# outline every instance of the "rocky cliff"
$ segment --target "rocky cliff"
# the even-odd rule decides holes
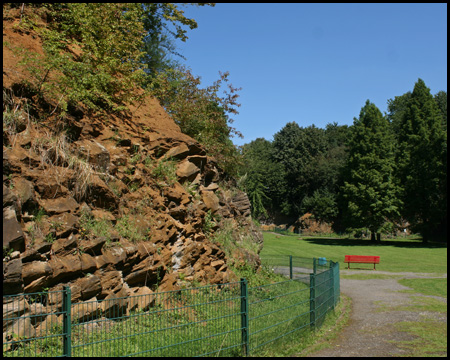
[[[105,114],[89,115],[80,107],[70,108],[63,121],[52,113],[58,104],[39,97],[27,84],[27,69],[20,66],[14,48],[19,46],[35,52],[42,52],[39,36],[32,31],[21,31],[14,27],[20,17],[10,11],[3,21],[3,294],[57,290],[68,284],[72,290],[72,302],[169,290],[190,284],[219,283],[236,280],[229,265],[249,264],[258,267],[262,236],[250,219],[250,205],[246,194],[229,185],[224,188],[224,175],[213,158],[207,155],[201,144],[184,134],[154,98],[147,97],[144,102],[119,115]],[[223,236],[230,236],[232,246],[224,247]]]

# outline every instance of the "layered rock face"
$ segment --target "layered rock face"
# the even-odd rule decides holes
[[[123,125],[105,125],[100,122],[90,122],[88,131],[80,121],[81,135],[76,141],[70,141],[61,134],[50,135],[31,125],[25,130],[15,135],[15,143],[3,147],[4,180],[3,185],[3,248],[7,255],[4,259],[4,293],[33,292],[46,288],[53,289],[67,283],[82,286],[88,273],[99,280],[98,291],[86,291],[91,296],[107,296],[109,292],[119,292],[123,286],[131,288],[156,284],[161,289],[172,289],[181,275],[182,280],[214,283],[230,281],[233,277],[228,269],[224,251],[209,240],[224,221],[249,224],[250,205],[246,194],[237,190],[224,190],[219,185],[221,174],[214,160],[206,155],[201,145],[180,132],[171,132],[170,137],[162,131],[148,130],[142,135],[134,134]],[[170,118],[161,114],[160,121],[174,125]],[[110,271],[120,280],[109,282]],[[154,108],[158,106],[154,100],[150,99]],[[256,236],[257,243],[262,240]]]
[[[106,115],[99,117],[88,116],[80,109],[71,109],[62,126],[52,115],[35,122],[26,119],[26,111],[3,134],[3,295],[58,290],[67,285],[71,287],[73,303],[95,299],[101,306],[101,300],[176,289],[190,284],[221,283],[237,280],[228,265],[243,262],[259,266],[258,252],[262,246],[262,235],[253,225],[250,216],[250,204],[245,193],[235,189],[221,187],[222,171],[199,143],[185,135],[154,98],[149,97],[139,106],[131,106],[126,116]],[[25,109],[22,105],[35,99],[24,84],[26,72],[13,62],[14,56],[4,47],[3,88],[7,98],[6,110]],[[226,223],[235,233],[246,233],[255,244],[255,251],[234,249],[229,255],[213,237]],[[37,44],[31,34],[17,34],[4,25],[4,40]],[[128,311],[152,305],[128,302]],[[47,300],[57,305],[62,299]],[[24,299],[22,313],[27,310]],[[53,109],[56,104],[45,104]]]

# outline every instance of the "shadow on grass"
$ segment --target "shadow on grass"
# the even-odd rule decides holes
[[[369,239],[331,238],[306,237],[301,239],[310,243],[319,245],[342,246],[375,246],[373,247],[392,246],[402,248],[447,248],[447,243],[433,242],[424,243],[420,240],[391,240],[393,239],[385,240],[381,240],[381,242],[374,242]]]

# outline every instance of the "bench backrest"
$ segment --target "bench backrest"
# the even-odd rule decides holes
[[[345,255],[345,259],[344,262],[352,262],[359,263],[357,262],[366,263],[372,263],[379,264],[380,262],[380,256],[371,256],[353,255]]]

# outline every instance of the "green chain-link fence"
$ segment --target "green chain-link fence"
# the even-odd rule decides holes
[[[329,261],[318,264],[319,260],[285,256],[262,259],[263,266],[272,267],[274,271],[286,274],[289,280],[250,288],[245,278],[238,282],[123,297],[109,296],[105,298],[73,303],[70,286],[60,291],[3,296],[3,356],[205,356],[241,356],[254,355],[274,341],[294,335],[298,340],[302,333],[320,326],[327,312],[339,302],[339,264]]]

